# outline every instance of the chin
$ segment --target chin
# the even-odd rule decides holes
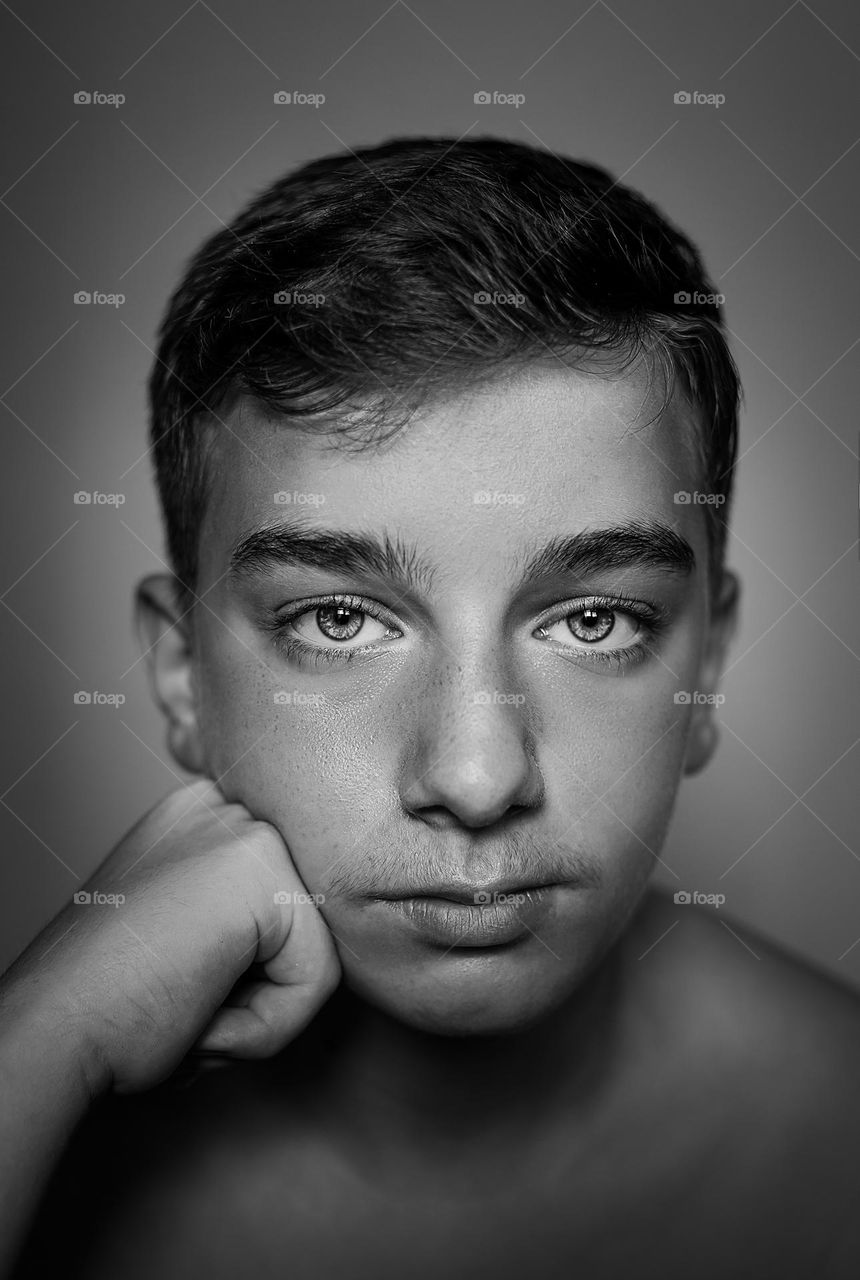
[[[396,974],[370,974],[354,971],[345,973],[345,984],[362,1000],[416,1031],[445,1037],[481,1037],[516,1035],[535,1026],[561,1007],[581,983],[584,975],[567,972],[562,976],[557,971],[540,973],[517,970],[501,949],[461,950],[434,961],[424,972],[402,974],[399,983]]]

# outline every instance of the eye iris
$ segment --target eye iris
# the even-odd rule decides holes
[[[329,605],[319,608],[316,612],[316,622],[320,629],[328,638],[336,640],[348,640],[354,638],[362,628],[364,621],[364,615],[358,610],[342,605]]]
[[[568,617],[568,626],[573,635],[579,640],[587,642],[593,642],[601,640],[610,634],[615,624],[614,614],[609,610],[591,608],[580,611]]]

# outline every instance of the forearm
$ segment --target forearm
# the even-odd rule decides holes
[[[49,1178],[77,1124],[83,1119],[94,1097],[94,1089],[75,1035],[62,1021],[21,1008],[0,996],[0,1280],[9,1276]]]

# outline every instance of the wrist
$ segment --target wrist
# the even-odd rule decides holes
[[[0,1012],[0,1072],[7,1087],[44,1090],[44,1096],[54,1099],[61,1105],[82,1113],[112,1085],[110,1072],[93,1039],[87,1034],[83,1024],[65,1011],[31,1005],[23,1006],[4,1002]]]

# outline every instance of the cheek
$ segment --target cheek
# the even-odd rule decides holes
[[[601,860],[605,867],[629,868],[635,862],[649,861],[661,848],[671,814],[683,767],[688,717],[674,701],[675,675],[658,664],[645,674],[611,676],[575,676],[562,685],[556,684],[553,697],[545,706],[536,743],[556,828]]]
[[[309,891],[317,891],[331,864],[368,847],[384,814],[390,824],[391,780],[373,754],[375,743],[391,745],[391,725],[385,730],[379,705],[348,705],[302,688],[283,671],[276,675],[259,664],[243,665],[236,661],[205,667],[199,682],[198,720],[209,771],[216,778],[227,799],[244,804],[255,818],[269,822],[280,832]]]

